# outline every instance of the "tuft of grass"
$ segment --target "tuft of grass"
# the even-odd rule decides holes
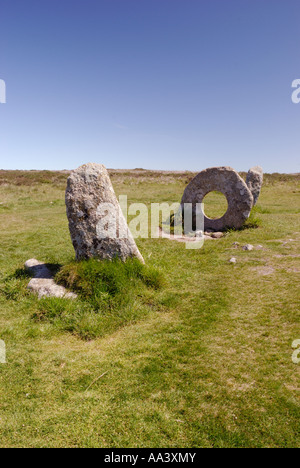
[[[6,298],[7,300],[18,301],[23,297],[27,295],[28,291],[27,290],[27,283],[30,276],[25,269],[17,269],[13,274],[6,277],[0,284],[0,295]]]
[[[126,294],[131,293],[142,285],[156,289],[160,289],[164,283],[164,278],[161,272],[153,267],[146,266],[136,259],[128,259],[125,263],[118,259],[114,259],[113,261],[92,259],[79,262],[73,262],[61,268],[56,277],[56,281],[64,286],[77,292],[86,298],[90,299],[99,296],[114,298]]]
[[[20,288],[20,284],[18,280],[14,278],[13,278],[8,281],[5,282],[0,288],[0,295],[4,296],[7,300],[11,300],[15,301],[19,300],[22,295],[23,295],[23,291]]]
[[[129,323],[133,323],[147,315],[154,303],[149,300],[148,295],[149,289],[158,290],[164,285],[164,278],[161,272],[153,267],[149,267],[142,264],[136,259],[128,259],[125,263],[117,259],[110,261],[101,261],[93,259],[79,262],[72,262],[62,267],[56,276],[56,282],[78,293],[79,298],[76,302],[61,298],[46,298],[40,301],[38,309],[32,317],[37,321],[49,321],[60,329],[67,331],[88,340],[110,333]]]

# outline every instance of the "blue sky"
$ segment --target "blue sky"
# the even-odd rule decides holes
[[[0,169],[71,169],[87,162],[102,163],[111,168],[136,168],[183,170],[201,170],[210,166],[229,165],[239,170],[247,170],[250,166],[260,164],[266,172],[300,172],[300,104],[293,104],[291,98],[293,80],[300,78],[300,0],[0,0],[0,78],[6,81],[8,102],[0,105]]]

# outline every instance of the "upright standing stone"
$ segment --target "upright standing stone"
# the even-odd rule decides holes
[[[253,196],[253,206],[255,206],[259,197],[261,190],[263,182],[263,170],[260,166],[256,166],[252,168],[248,171],[248,172],[246,180],[246,183]]]
[[[71,237],[76,254],[76,259],[86,259],[90,258],[111,259],[118,257],[124,261],[129,257],[137,257],[140,261],[144,263],[143,258],[138,249],[121,210],[105,166],[98,164],[89,163],[80,167],[72,172],[68,179],[66,193],[66,205]]]

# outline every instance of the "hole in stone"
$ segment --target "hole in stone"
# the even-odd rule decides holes
[[[228,208],[228,203],[226,198],[224,194],[218,191],[214,191],[209,193],[205,196],[203,201],[204,205],[204,209],[205,215],[207,218],[214,219],[218,219],[222,217],[227,212]]]

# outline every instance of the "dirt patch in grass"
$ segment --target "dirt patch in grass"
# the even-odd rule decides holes
[[[255,267],[251,268],[251,271],[253,271],[260,276],[266,276],[271,275],[275,273],[275,269],[273,267],[269,266],[257,266],[259,267]]]

